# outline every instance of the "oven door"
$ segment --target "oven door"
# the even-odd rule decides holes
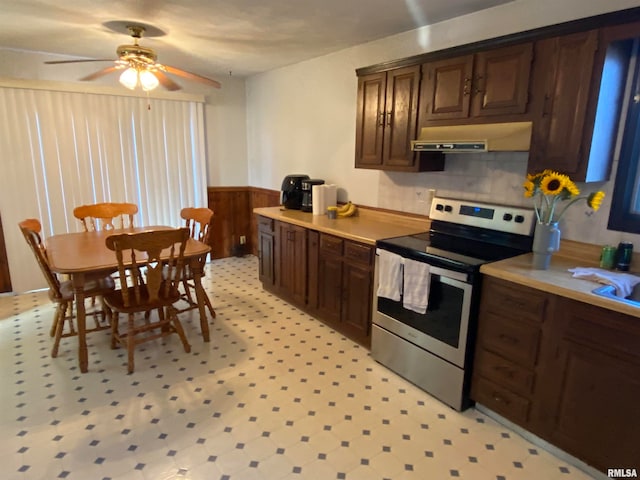
[[[395,301],[382,297],[377,297],[373,318],[373,323],[384,329],[461,368],[465,366],[472,292],[472,286],[467,279],[467,274],[431,266],[429,270],[430,277],[427,312],[421,314],[404,308],[401,300]]]

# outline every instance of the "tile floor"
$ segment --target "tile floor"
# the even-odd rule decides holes
[[[593,478],[531,443],[472,408],[460,415],[373,361],[366,350],[308,315],[263,291],[257,279],[256,257],[218,259],[207,266],[207,288],[217,311],[209,345],[201,340],[195,312],[183,313],[183,322],[193,350],[186,355],[177,337],[149,343],[136,351],[136,372],[127,376],[124,351],[110,350],[108,331],[89,335],[90,372],[79,374],[75,338],[63,339],[58,359],[50,358],[51,340],[48,333],[53,311],[45,292],[0,297],[0,461],[3,479],[160,480],[174,479],[233,480],[266,479],[366,479],[581,480]]]

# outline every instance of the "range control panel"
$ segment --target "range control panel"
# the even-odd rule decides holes
[[[434,197],[431,206],[429,215],[431,219],[495,230],[524,235],[532,235],[535,223],[535,210],[522,207],[484,203],[468,200],[462,200],[438,197]]]

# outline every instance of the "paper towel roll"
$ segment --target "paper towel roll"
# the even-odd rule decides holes
[[[323,187],[326,185],[312,185],[312,215],[318,215],[326,213],[326,208],[323,208],[324,202],[324,196],[325,190]]]

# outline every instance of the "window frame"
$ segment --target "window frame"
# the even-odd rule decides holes
[[[633,86],[629,94],[630,98],[625,120],[617,170],[615,179],[608,225],[609,230],[619,231],[631,233],[640,233],[640,213],[633,213],[633,205],[636,198],[640,193],[639,169],[640,155],[640,62],[636,62],[634,69]]]

